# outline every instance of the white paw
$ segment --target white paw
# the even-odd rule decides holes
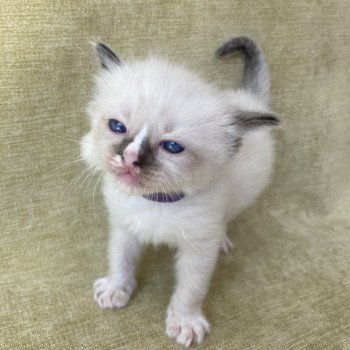
[[[168,315],[166,321],[166,333],[169,337],[174,339],[180,344],[186,347],[195,344],[201,344],[206,334],[210,332],[210,325],[202,314],[185,315],[177,314],[172,311],[168,310]]]
[[[105,278],[100,278],[96,280],[93,287],[94,291],[94,299],[98,304],[101,308],[105,309],[114,308],[121,308],[127,305],[130,299],[132,293],[136,286],[136,280],[131,281],[129,285],[123,288],[118,288],[112,283],[110,281],[107,277],[103,277]]]
[[[226,234],[224,238],[224,239],[220,247],[220,251],[226,254],[233,250],[234,245],[230,239]]]

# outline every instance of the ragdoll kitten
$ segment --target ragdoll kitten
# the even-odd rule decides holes
[[[132,62],[123,61],[107,47],[99,43],[95,45],[102,67],[95,79],[96,89],[88,108],[91,125],[91,129],[81,142],[82,155],[90,167],[100,170],[103,174],[103,194],[109,213],[110,229],[109,256],[109,271],[107,276],[96,280],[94,287],[94,298],[101,308],[121,308],[127,304],[136,286],[135,268],[142,246],[148,243],[165,244],[176,248],[176,287],[167,311],[166,334],[186,346],[201,342],[210,329],[201,308],[220,250],[228,251],[232,244],[226,235],[227,226],[231,219],[253,202],[269,182],[273,160],[273,142],[270,129],[280,122],[268,109],[269,78],[265,61],[261,51],[251,39],[237,36],[216,50],[219,57],[241,50],[245,59],[243,87],[236,91],[219,91],[184,68],[156,58]]]

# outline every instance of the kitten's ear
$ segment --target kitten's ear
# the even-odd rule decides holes
[[[94,48],[95,47],[98,57],[99,57],[102,68],[109,71],[110,70],[114,67],[123,65],[122,64],[122,63],[118,56],[108,47],[105,45],[101,43],[93,43]]]
[[[263,127],[274,127],[279,126],[280,122],[278,118],[274,113],[268,112],[244,111],[237,111],[234,115],[234,119],[233,124],[235,125],[243,131],[247,131],[258,128]]]

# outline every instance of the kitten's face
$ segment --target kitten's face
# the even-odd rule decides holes
[[[185,70],[154,59],[127,65],[117,66],[102,71],[96,80],[96,94],[89,106],[89,112],[91,119],[91,131],[82,139],[82,153],[87,162],[112,176],[118,188],[130,194],[145,194],[155,192],[173,192],[177,191],[190,192],[205,186],[218,177],[232,153],[236,138],[233,134],[235,129],[222,101],[214,90],[202,82],[195,76]]]

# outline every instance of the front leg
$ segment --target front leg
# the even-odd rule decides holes
[[[120,228],[111,231],[108,249],[109,257],[109,272],[107,276],[96,280],[94,284],[94,299],[102,309],[112,308],[120,308],[126,306],[136,286],[135,271],[135,267],[140,254],[140,244],[134,235]]]
[[[185,247],[179,250],[177,257],[176,269],[177,275],[177,285],[170,304],[167,311],[166,332],[169,337],[175,338],[178,343],[187,347],[195,343],[199,344],[203,341],[205,334],[210,332],[210,327],[201,309],[203,300],[207,292],[208,287],[213,271],[215,267],[220,245],[220,242],[212,241],[205,244]]]

